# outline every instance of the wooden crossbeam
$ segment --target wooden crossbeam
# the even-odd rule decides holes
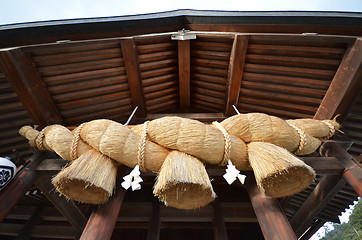
[[[73,201],[62,196],[56,191],[51,183],[51,179],[53,175],[45,172],[40,171],[41,174],[36,183],[37,186],[48,199],[58,210],[70,223],[74,228],[80,232],[82,232],[87,222],[87,219],[79,208]]]
[[[237,106],[240,89],[242,78],[245,61],[247,50],[249,36],[245,35],[235,35],[230,57],[228,74],[227,85],[226,101],[225,106],[225,111],[224,113],[227,117],[235,114],[235,112],[231,105]]]
[[[327,157],[335,157],[340,163],[345,170],[339,175],[332,175],[324,176],[310,195],[296,213],[295,213],[290,222],[297,235],[301,235],[305,229],[307,225],[311,223],[340,189],[344,186],[346,182],[349,182],[356,192],[361,195],[362,189],[362,170],[348,153],[336,143],[332,141],[327,141],[321,146],[320,150],[321,154]]]
[[[133,38],[126,38],[120,40],[123,58],[127,74],[129,86],[131,94],[132,102],[134,107],[138,106],[138,109],[136,113],[136,117],[143,118],[146,116],[147,112],[145,100],[143,92],[142,82],[139,65],[137,52],[134,40]]]
[[[55,105],[37,71],[30,57],[19,48],[0,50],[0,65],[13,89],[30,115],[35,123],[42,127],[51,124],[57,123],[62,124],[62,119]]]
[[[179,89],[180,103],[180,107],[182,112],[189,112],[190,104],[190,40],[186,40],[184,41],[178,41],[178,55],[179,77]]]
[[[346,104],[351,104],[353,100],[357,95],[356,86],[360,86],[362,81],[358,81],[360,80],[358,76],[362,70],[362,39],[356,39],[355,43],[350,47],[347,50],[335,75],[316,113],[315,114],[314,119],[320,119],[320,120],[332,118],[335,114],[345,114],[345,109],[341,109],[347,107]]]
[[[40,222],[40,215],[42,208],[43,207],[37,207],[35,211],[32,213],[30,217],[26,223],[20,231],[16,238],[16,240],[26,240],[31,238],[31,236],[30,234],[34,226]]]
[[[255,181],[254,176],[250,175],[247,179],[246,187],[255,212],[265,239],[268,240],[274,240],[297,239],[282,209],[281,208],[277,199],[267,198],[264,194],[258,187]]]

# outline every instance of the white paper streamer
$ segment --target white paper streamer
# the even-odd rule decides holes
[[[228,160],[228,164],[227,167],[226,172],[223,176],[224,178],[230,186],[237,178],[238,178],[242,185],[243,183],[244,185],[246,176],[242,174],[239,173],[241,172],[237,169],[236,168],[231,161],[232,160]]]
[[[139,169],[139,165],[136,165],[134,169],[127,175],[123,177],[124,180],[121,185],[124,189],[128,190],[131,186],[132,190],[133,191],[142,189],[140,183],[144,181],[142,179],[140,176],[141,173]]]

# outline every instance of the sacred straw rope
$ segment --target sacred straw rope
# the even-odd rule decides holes
[[[78,157],[77,150],[80,137],[80,132],[82,129],[85,123],[81,123],[83,124],[79,125],[75,132],[75,134],[73,136],[71,146],[71,160],[76,160]]]
[[[295,152],[294,150],[294,154],[298,155],[302,150],[304,147],[306,143],[306,134],[299,128],[293,124],[289,123],[288,124],[292,127],[298,132],[300,141],[299,142],[298,148]]]
[[[229,161],[230,157],[231,141],[230,136],[228,133],[222,126],[219,122],[215,121],[214,120],[213,124],[217,129],[221,131],[224,137],[224,152],[223,159],[220,163],[219,165],[222,166],[226,166],[228,163],[228,159]]]
[[[326,135],[325,139],[328,139],[332,137],[335,133],[335,129],[333,125],[329,122],[325,120],[321,121],[326,124],[329,128],[329,132],[327,136]]]
[[[43,141],[45,136],[44,133],[46,128],[47,127],[43,128],[41,132],[38,135],[35,140],[36,145],[39,150],[44,151],[46,150],[44,146]]]
[[[138,147],[138,151],[137,155],[138,159],[138,164],[141,171],[146,171],[145,162],[144,163],[145,153],[146,142],[147,132],[147,128],[149,121],[145,121],[142,127],[141,136]]]

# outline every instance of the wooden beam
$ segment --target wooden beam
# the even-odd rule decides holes
[[[180,103],[180,107],[182,112],[189,112],[190,106],[190,40],[180,41],[182,40],[178,41],[178,57],[179,79],[179,87]]]
[[[87,220],[83,213],[75,203],[70,199],[66,199],[64,196],[60,196],[60,194],[54,190],[54,186],[51,183],[51,179],[53,175],[42,171],[38,171],[41,175],[36,182],[36,184],[42,192],[48,199],[58,210],[70,223],[74,228],[80,232],[82,232],[87,222]]]
[[[236,114],[232,106],[233,105],[237,106],[238,100],[241,84],[243,72],[247,50],[249,36],[245,35],[235,35],[230,57],[228,74],[226,100],[225,112],[224,113],[227,117]]]
[[[343,173],[343,177],[350,185],[356,192],[360,196],[362,196],[362,169],[359,163],[356,162],[353,157],[349,154],[340,146],[336,143],[332,141],[327,141],[321,146],[320,151],[323,155],[337,158],[341,164],[342,164],[345,169]]]
[[[57,123],[62,124],[62,119],[54,103],[36,69],[30,57],[19,48],[14,48],[10,49],[5,49],[0,51],[0,65],[13,89],[32,118],[35,123],[42,127],[51,124]]]
[[[328,119],[332,118],[335,114],[344,113],[342,112],[337,112],[337,110],[344,111],[338,107],[342,104],[342,100],[346,97],[350,98],[354,98],[356,96],[345,96],[351,89],[354,84],[354,82],[357,78],[357,76],[361,70],[362,64],[362,39],[356,39],[355,43],[350,47],[347,50],[335,75],[328,90],[323,99],[316,113],[315,114],[314,119]]]
[[[122,39],[120,41],[122,52],[124,62],[127,74],[129,86],[131,94],[132,102],[134,107],[138,106],[138,109],[136,113],[136,117],[142,118],[146,117],[147,112],[145,100],[143,92],[143,88],[138,59],[138,56],[134,40],[133,38],[128,38]]]
[[[221,209],[220,202],[219,198],[216,198],[212,203],[214,216],[213,223],[214,235],[214,239],[217,240],[227,240],[228,238],[225,224]]]
[[[253,175],[249,175],[247,178],[247,182],[246,185],[249,195],[251,201],[265,239],[268,240],[274,240],[297,239],[282,209],[281,208],[277,199],[267,198],[263,192],[257,186]]]
[[[30,234],[34,226],[40,222],[40,213],[42,209],[42,207],[37,207],[30,217],[27,221],[26,223],[20,231],[16,238],[16,240],[26,240],[31,238],[31,236]]]
[[[30,186],[34,183],[38,176],[35,169],[39,164],[42,160],[44,153],[39,151],[31,157],[28,164],[23,167],[16,175],[8,185],[1,191],[0,196],[0,223],[10,210],[14,207],[17,202],[25,193]]]
[[[147,240],[158,240],[160,237],[160,223],[161,225],[160,216],[160,203],[157,197],[154,197],[153,201],[152,214],[149,223],[147,234]]]

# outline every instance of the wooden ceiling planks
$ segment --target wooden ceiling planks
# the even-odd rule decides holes
[[[132,110],[130,103],[130,92],[119,40],[107,40],[72,42],[57,44],[52,44],[25,48],[25,50],[32,58],[40,75],[52,97],[66,125],[76,125],[82,122],[91,120],[95,118],[107,118],[119,121],[124,121],[128,116]]]
[[[179,109],[179,102],[180,104],[179,95],[178,48],[177,41],[171,41],[171,34],[165,34],[163,35],[156,35],[136,37],[135,41],[140,67],[140,71],[145,100],[147,108],[147,113],[155,113],[165,111],[173,111],[173,109]]]
[[[309,36],[275,35],[271,36],[255,34],[250,36],[247,52],[242,84],[241,86],[238,107],[241,112],[246,112],[261,111],[284,118],[299,118],[312,117],[317,110],[320,103],[324,96],[340,62],[348,42],[352,41],[349,38],[345,39],[326,38],[326,43],[322,41],[323,37],[318,38]]]
[[[233,38],[229,36],[215,36],[204,34],[206,35],[199,34],[196,40],[191,40],[191,72],[190,76],[191,98],[191,105],[198,108],[214,112],[223,112],[225,107],[226,91],[226,84],[228,76],[228,69],[231,51],[233,44]]]

